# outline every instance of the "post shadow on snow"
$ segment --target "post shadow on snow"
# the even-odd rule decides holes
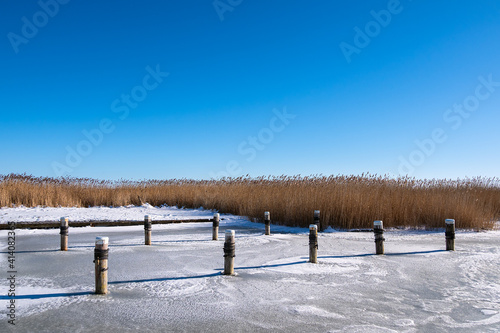
[[[152,243],[162,244],[163,243],[180,243],[203,242],[212,242],[212,240],[188,240],[166,241],[152,241]],[[67,251],[62,251],[59,249],[52,249],[48,250],[31,250],[17,251],[16,249],[16,254],[29,253],[33,253],[56,252],[69,252]],[[142,243],[137,243],[135,244],[110,244],[109,248],[116,247],[136,247],[147,246]],[[95,248],[95,245],[74,245],[72,246],[68,246],[68,251],[69,249],[88,248]],[[0,254],[9,254],[9,251],[0,251]]]
[[[131,247],[142,246],[146,246],[142,243],[138,243],[136,244],[111,244],[110,243],[109,248],[116,247]],[[68,246],[68,249],[75,248],[95,248],[95,245],[77,245],[73,246]]]
[[[426,254],[444,252],[448,252],[450,251],[442,250],[430,250],[426,251],[415,251],[411,252],[393,253],[386,253],[383,255],[388,256],[400,256],[409,255]],[[353,258],[362,257],[377,256],[381,256],[374,253],[371,253],[367,254],[348,255],[328,256],[318,256],[318,258],[325,259],[332,259]],[[301,257],[301,259],[306,259],[309,257]]]
[[[59,249],[52,249],[50,250],[35,250],[15,251],[16,254],[29,253],[34,253],[53,252],[69,252],[67,251],[62,251]],[[77,246],[79,245],[75,245],[73,246],[68,246],[68,251],[69,249],[86,248],[93,248],[96,246],[94,245],[85,245]],[[118,245],[111,245],[114,247],[121,247],[138,246],[142,246],[145,244],[120,244]],[[10,252],[0,252],[0,254],[7,254]]]
[[[214,273],[212,274],[208,274],[196,276],[178,277],[157,278],[147,279],[130,280],[122,281],[111,281],[107,284],[118,284],[137,283],[154,282],[169,281],[184,280],[206,278],[220,276],[222,273]],[[17,295],[16,293],[15,299],[41,299],[46,298],[69,297],[91,295],[95,295],[95,292],[75,292],[73,293],[62,293],[44,294],[22,295]],[[0,300],[9,300],[13,298],[6,296],[0,296]]]
[[[118,284],[135,283],[154,282],[171,281],[184,280],[206,278],[220,276],[223,268],[219,268],[215,270],[220,272],[216,273],[195,276],[179,277],[154,278],[150,279],[127,280],[123,281],[111,281],[107,284]],[[302,264],[307,263],[307,261],[297,261],[297,262],[269,265],[254,266],[244,267],[235,267],[235,270],[258,269],[261,268],[267,268],[287,266]]]
[[[93,295],[96,293],[92,292],[75,292],[73,293],[62,293],[44,294],[22,295],[20,295],[16,294],[15,298],[16,300],[21,299],[40,299],[47,298],[68,297],[80,296],[89,295]],[[0,300],[9,300],[13,298],[6,296],[0,296]]]
[[[61,250],[59,249],[53,249],[49,250],[33,250],[15,251],[16,254],[29,253],[35,253],[52,252],[61,252]],[[6,251],[4,252],[0,252],[0,254],[8,254],[10,253]]]
[[[387,253],[384,255],[391,256],[409,255],[424,254],[435,253],[444,252],[448,252],[450,251],[442,250],[429,250],[427,251],[419,251],[400,253]]]
[[[20,250],[22,251],[16,250],[15,252],[16,254],[31,253],[35,253],[62,252],[69,252],[67,251],[62,251],[59,249],[51,249],[49,250]],[[153,243],[171,243],[194,242],[201,242],[210,241],[208,240],[201,240],[197,241],[193,240],[180,240],[178,241],[153,241]],[[111,243],[110,248],[115,247],[125,247],[146,246],[142,243],[137,243],[135,244],[112,244]],[[89,248],[95,248],[95,245],[75,245],[71,246],[68,246],[68,249]],[[9,252],[7,251],[0,251],[0,254],[9,254]]]
[[[235,267],[234,270],[239,270],[255,269],[270,268],[280,267],[289,266],[303,264],[308,263],[308,261],[298,261],[294,262],[281,264],[265,265],[255,266],[239,267]],[[219,269],[214,269],[220,271],[224,269],[222,268],[217,268]]]
[[[124,280],[126,281],[111,281],[107,283],[109,284],[119,284],[136,283],[155,282],[170,281],[183,280],[196,279],[213,277],[221,275],[220,273],[215,273],[211,274],[208,274],[195,276],[179,277],[154,278],[150,279]]]
[[[166,241],[153,241],[151,242],[159,245],[163,243],[181,243],[202,242],[212,242],[212,240],[186,240]],[[112,242],[109,246],[110,249],[114,247],[142,247],[140,246],[148,247],[152,247],[143,243],[127,244],[112,244]],[[96,246],[94,245],[83,245],[79,246],[70,246],[67,248],[93,248]]]

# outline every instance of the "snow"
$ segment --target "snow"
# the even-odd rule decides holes
[[[180,209],[176,207],[170,207],[166,206],[160,207],[154,207],[146,203],[141,206],[105,207],[75,208],[77,207],[67,208],[41,207],[29,208],[23,206],[14,208],[0,208],[0,223],[6,223],[9,221],[23,221],[27,222],[50,221],[58,221],[62,217],[69,217],[69,221],[94,221],[105,220],[109,221],[124,220],[144,220],[145,215],[149,215],[153,220],[175,220],[196,218],[197,219],[212,218],[214,212],[202,209]]]
[[[59,230],[16,230],[16,327],[7,323],[8,279],[0,279],[0,332],[68,332],[105,331],[178,332],[421,332],[483,332],[500,330],[500,251],[498,245],[500,231],[476,232],[457,231],[456,252],[445,252],[444,232],[392,230],[385,233],[385,255],[376,257],[373,233],[359,232],[341,232],[331,229],[319,234],[318,264],[308,263],[308,228],[295,228],[271,225],[272,236],[264,236],[264,225],[233,215],[221,214],[219,241],[212,241],[212,223],[197,223],[153,225],[151,246],[144,246],[144,230],[142,226],[69,228],[69,252],[59,252]],[[54,208],[0,208],[0,222],[54,220],[66,215],[72,220],[142,220],[146,214],[158,219],[211,218],[215,212],[201,209],[183,209],[145,205],[140,207]],[[93,249],[97,236],[109,238],[109,296],[93,295],[94,280]],[[223,276],[223,243],[226,230],[235,230],[236,241],[235,276]],[[7,230],[0,232],[0,271],[7,278]]]

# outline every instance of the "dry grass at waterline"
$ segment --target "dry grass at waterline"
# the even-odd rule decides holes
[[[0,176],[0,206],[23,205],[29,207],[40,206],[115,206],[149,204],[159,206],[164,204],[190,208],[202,207],[258,219],[263,218],[264,211],[270,211],[273,223],[304,227],[311,223],[314,210],[320,209],[322,224],[342,229],[369,228],[374,220],[383,220],[386,227],[443,228],[445,218],[455,218],[458,228],[475,229],[491,229],[500,218],[500,180],[496,178],[477,178],[461,180],[419,180],[406,177],[396,179],[374,175],[350,176],[314,176],[308,177],[292,176],[249,178],[236,178],[204,181],[181,179],[168,180],[120,181],[106,181],[76,178],[42,178],[25,175],[11,175]]]

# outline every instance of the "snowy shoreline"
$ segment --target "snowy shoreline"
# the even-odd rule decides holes
[[[186,209],[173,206],[167,206],[155,207],[147,203],[140,206],[136,206],[132,205],[119,207],[110,207],[104,206],[83,208],[85,207],[44,207],[40,206],[31,208],[22,206],[14,207],[6,207],[0,208],[0,224],[5,224],[9,222],[58,222],[61,217],[67,217],[72,221],[76,222],[91,221],[139,221],[143,220],[145,215],[151,216],[152,220],[209,219],[213,217],[214,210],[206,210],[202,207],[194,209]],[[386,231],[391,233],[400,232],[437,233],[444,232],[444,227],[442,228],[427,230],[423,228],[399,227],[394,228],[386,228]],[[372,230],[361,230],[357,229],[349,230],[337,230],[329,227],[322,233],[345,232],[369,232]],[[301,233],[308,232],[307,228],[287,227],[289,232],[297,231]],[[480,232],[500,230],[500,221],[495,224],[494,230],[481,230]],[[457,229],[457,232],[477,232],[479,231],[467,229]],[[229,214],[224,214],[228,216],[234,216]],[[237,217],[241,219],[244,217]]]

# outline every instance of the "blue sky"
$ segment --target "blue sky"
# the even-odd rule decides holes
[[[441,2],[423,0],[379,1],[266,1],[262,0],[120,1],[43,0],[39,1],[4,1],[0,12],[1,42],[0,80],[2,89],[0,136],[2,147],[0,173],[25,173],[43,176],[65,175],[111,179],[176,178],[206,179],[218,176],[260,175],[359,174],[365,172],[396,175],[408,174],[420,178],[453,178],[469,176],[499,176],[500,146],[500,3],[494,0]]]

